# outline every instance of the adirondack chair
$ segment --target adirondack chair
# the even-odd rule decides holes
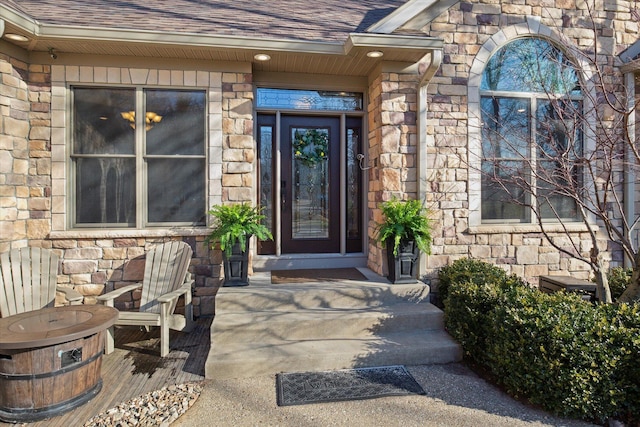
[[[169,329],[185,331],[191,331],[193,323],[193,313],[191,289],[193,280],[187,272],[192,255],[192,250],[190,246],[183,242],[172,241],[155,247],[147,253],[146,258],[143,283],[128,285],[98,297],[98,301],[108,306],[114,306],[114,299],[128,292],[141,289],[141,295],[140,306],[138,312],[126,311],[120,311],[115,325],[129,325],[145,327],[148,331],[151,326],[160,326],[161,357],[165,357],[169,352]],[[114,348],[114,327],[112,326],[106,334],[105,353],[111,353]],[[184,294],[185,306],[185,315],[174,313],[178,298]]]
[[[72,288],[57,286],[57,280],[59,256],[52,251],[46,249],[25,247],[0,254],[0,317],[6,317],[55,305],[56,291],[63,292],[68,303],[75,305],[82,304],[83,296]]]

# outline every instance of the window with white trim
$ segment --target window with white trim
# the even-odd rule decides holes
[[[559,49],[547,41],[539,38],[529,37],[512,41],[495,52],[484,69],[480,91],[480,104],[482,125],[481,198],[481,223],[530,223],[540,221],[579,220],[576,203],[560,187],[580,188],[582,177],[581,168],[575,160],[581,157],[583,138],[580,122],[582,118],[582,97],[577,70]]]
[[[206,161],[205,152],[206,130],[206,95],[204,90],[153,89],[138,87],[79,87],[72,87],[72,141],[71,145],[73,220],[73,227],[116,228],[144,228],[148,227],[204,225],[206,206]]]

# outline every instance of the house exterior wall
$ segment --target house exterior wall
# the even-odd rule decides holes
[[[6,54],[0,58],[0,69],[3,85],[1,135],[2,181],[0,185],[2,205],[2,237],[0,243],[2,251],[30,245],[53,249],[60,255],[62,261],[57,283],[73,287],[85,296],[85,303],[95,303],[96,295],[142,280],[144,271],[144,255],[153,245],[171,240],[184,240],[195,250],[190,270],[197,283],[193,292],[194,313],[198,316],[214,314],[213,299],[221,282],[221,253],[207,247],[205,240],[207,229],[111,230],[74,230],[69,227],[69,168],[68,164],[69,100],[69,86],[75,84],[98,85],[144,85],[150,87],[195,87],[208,90],[208,204],[253,200],[252,171],[254,155],[253,133],[253,96],[251,75],[242,64],[237,67],[240,71],[227,70],[221,71],[83,65],[29,65]],[[135,293],[124,295],[115,302],[121,308],[136,308],[141,295]]]
[[[29,239],[42,239],[50,216],[50,198],[51,190],[49,132],[49,108],[50,92],[47,66],[30,66],[20,56],[0,53],[0,209],[0,251],[27,246]]]
[[[404,200],[418,198],[417,179],[418,174],[417,167],[417,89],[419,81],[418,73],[409,71],[405,72],[387,71],[380,67],[370,77],[368,115],[369,144],[368,153],[369,161],[372,168],[366,171],[369,184],[369,191],[367,200],[368,208],[371,213],[368,226],[369,246],[368,267],[380,274],[387,274],[384,261],[386,252],[382,245],[376,241],[376,226],[383,221],[379,207],[382,202],[390,200],[394,197]]]
[[[221,254],[205,246],[206,228],[114,231],[69,229],[69,85],[133,85],[204,88],[208,93],[207,204],[255,201],[254,163],[255,159],[253,76],[250,63],[218,65],[194,61],[184,64],[168,60],[139,60],[128,58],[73,57],[50,65],[36,55],[31,58],[2,45],[0,57],[0,173],[0,252],[29,245],[51,248],[61,254],[62,264],[58,281],[82,292],[90,304],[98,294],[142,279],[144,253],[153,245],[176,238],[188,242],[195,251],[190,271],[195,275],[194,303],[196,316],[213,314],[213,298],[220,284]],[[474,112],[479,96],[477,90],[482,66],[494,51],[509,40],[526,35],[540,35],[557,42],[567,43],[588,53],[596,42],[587,11],[575,0],[526,0],[517,5],[493,0],[460,1],[423,28],[424,34],[445,40],[444,59],[435,77],[428,83],[427,98],[426,135],[417,135],[418,94],[421,77],[417,67],[400,70],[382,63],[369,77],[367,115],[369,167],[364,173],[369,185],[366,208],[369,268],[386,275],[384,249],[376,241],[375,225],[382,221],[379,204],[396,196],[402,199],[425,197],[434,225],[433,253],[426,258],[426,278],[435,278],[439,268],[459,258],[470,257],[492,262],[535,283],[539,275],[568,273],[583,278],[589,277],[589,267],[554,250],[534,226],[487,226],[477,222],[479,183],[477,174],[469,165],[471,152],[478,149]],[[629,14],[629,2],[611,1],[596,12],[597,46],[606,74],[615,80],[621,77],[615,66],[615,56],[637,39],[639,27]],[[588,234],[578,225],[570,236],[558,232],[557,240],[573,239],[586,254],[592,245]],[[425,150],[427,183],[419,183],[418,157]],[[118,299],[120,308],[135,307],[139,294]],[[623,261],[620,253],[611,247],[614,263]]]
[[[555,274],[568,274],[586,279],[590,272],[586,264],[573,259],[553,248],[535,226],[513,225],[483,225],[478,223],[480,174],[470,166],[474,153],[479,153],[479,138],[474,133],[480,126],[480,119],[471,109],[474,105],[479,112],[479,87],[483,65],[499,47],[518,37],[536,35],[559,43],[560,49],[567,43],[587,54],[593,53],[595,46],[606,77],[619,82],[622,76],[614,65],[616,56],[638,38],[638,22],[631,20],[629,2],[604,2],[603,8],[594,12],[597,34],[590,28],[590,16],[583,4],[572,0],[545,1],[525,0],[519,4],[480,0],[459,2],[423,28],[425,34],[445,40],[443,63],[428,87],[427,116],[428,187],[427,203],[436,217],[433,252],[427,259],[427,275],[435,277],[438,268],[459,258],[470,257],[492,262],[535,283],[538,275]],[[578,224],[568,236],[559,230],[555,238],[569,248],[569,239],[575,241],[583,254],[588,254],[591,247],[590,236]],[[611,246],[613,262],[622,262],[622,254]]]

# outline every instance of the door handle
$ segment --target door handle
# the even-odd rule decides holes
[[[286,193],[287,195],[286,188],[286,181],[281,181],[281,203],[282,209],[284,209],[286,205]]]

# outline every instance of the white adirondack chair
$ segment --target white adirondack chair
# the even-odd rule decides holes
[[[161,357],[165,357],[169,352],[169,330],[191,331],[193,323],[193,311],[191,291],[193,280],[188,273],[188,269],[192,255],[192,248],[184,242],[173,241],[153,247],[146,255],[143,283],[128,285],[98,297],[98,301],[108,306],[114,306],[114,299],[121,295],[138,289],[142,291],[139,311],[120,311],[115,325],[125,325],[142,326],[148,329],[153,326],[160,327],[161,348],[160,353]],[[106,335],[105,353],[111,353],[114,348],[114,327],[112,326]],[[185,315],[174,313],[178,298],[184,294],[185,306]]]
[[[0,317],[6,317],[55,305],[56,291],[64,293],[66,300],[73,305],[82,304],[83,296],[72,288],[59,286],[57,284],[59,256],[48,249],[24,247],[0,254]]]

